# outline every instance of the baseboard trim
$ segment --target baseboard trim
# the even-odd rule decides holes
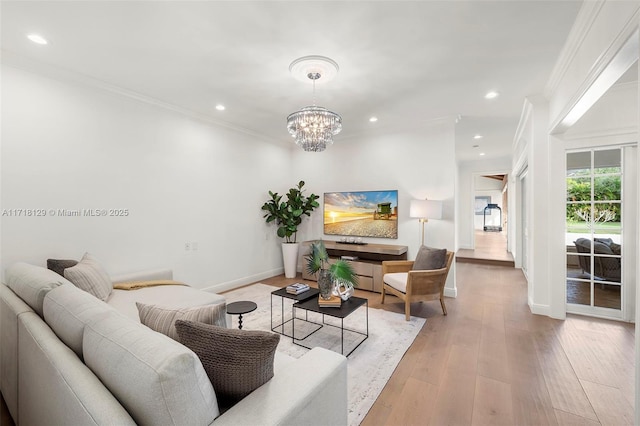
[[[548,316],[550,317],[551,311],[550,306],[548,305],[535,304],[531,299],[528,299],[528,304],[532,313],[534,314]]]
[[[258,274],[253,275],[241,278],[235,280],[217,284],[203,288],[201,290],[213,293],[219,293],[235,289],[246,285],[255,283],[261,280],[273,277],[284,273],[284,268],[280,267],[275,269]]]
[[[456,298],[457,296],[457,287],[451,288],[447,288],[445,287],[444,291],[444,295],[445,297],[449,297]]]

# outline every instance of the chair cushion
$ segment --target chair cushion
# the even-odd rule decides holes
[[[273,377],[275,351],[281,335],[264,331],[228,329],[212,325],[188,321],[178,320],[175,325],[181,342],[196,353],[200,359],[214,388],[221,410],[225,410],[268,381]]]
[[[149,305],[138,302],[136,303],[141,323],[156,331],[166,335],[177,341],[178,337],[175,326],[175,321],[180,319],[226,327],[226,304],[215,304],[189,308],[181,308],[177,309],[173,308],[154,305]]]
[[[92,254],[86,253],[78,264],[64,270],[64,276],[75,285],[81,289],[86,291],[95,296],[101,300],[106,300],[111,293],[113,286],[110,278],[102,266]]]
[[[446,265],[446,259],[447,249],[438,249],[425,246],[421,246],[419,250],[413,265],[412,270],[432,270],[444,268]]]
[[[36,312],[42,317],[43,315],[43,304],[46,294],[53,289],[64,284],[72,285],[68,280],[45,268],[25,263],[19,262],[9,267],[6,271],[5,276],[7,286]]]
[[[192,351],[175,341],[115,312],[110,314],[105,314],[86,325],[83,338],[83,350],[85,363],[121,403],[137,423],[143,425],[210,425],[219,414],[215,392],[199,359]]]
[[[400,291],[406,294],[406,290],[408,275],[405,271],[404,273],[388,273],[383,276],[383,281],[387,284],[395,289]]]
[[[64,270],[67,268],[72,267],[78,264],[78,261],[70,259],[47,259],[47,268],[55,272],[64,277]]]

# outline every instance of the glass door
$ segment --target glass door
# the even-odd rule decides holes
[[[624,304],[623,277],[623,216],[623,147],[615,148],[593,149],[567,153],[566,188],[566,246],[567,250],[566,273],[567,312],[615,318],[621,318]]]

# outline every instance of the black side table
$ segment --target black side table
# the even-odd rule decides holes
[[[238,328],[242,330],[242,315],[253,311],[257,309],[257,304],[251,301],[237,301],[226,305],[226,310],[227,314],[234,315],[239,315],[239,323]]]

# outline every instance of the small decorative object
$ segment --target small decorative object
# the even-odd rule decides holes
[[[346,297],[345,300],[353,294],[353,286],[357,286],[357,277],[350,263],[340,259],[329,265],[329,257],[323,242],[320,240],[312,243],[310,253],[305,257],[307,261],[307,271],[311,274],[318,274],[318,284],[320,291],[320,296],[326,300],[330,299],[334,290],[336,283],[348,285],[352,287],[351,294],[345,289],[344,293]]]
[[[333,290],[333,294],[340,297],[344,301],[348,300],[354,293],[355,290],[353,285],[351,283],[345,282],[338,280],[335,285]]]

